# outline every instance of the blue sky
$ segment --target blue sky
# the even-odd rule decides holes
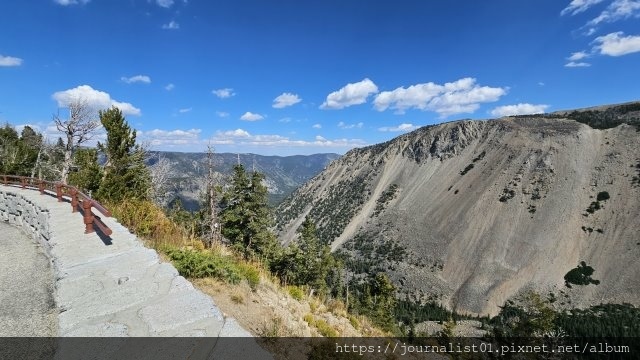
[[[0,122],[20,126],[29,124],[57,139],[50,120],[56,112],[66,117],[65,106],[72,99],[82,98],[97,109],[114,105],[122,109],[129,123],[139,131],[139,138],[154,149],[180,151],[203,151],[210,142],[220,152],[248,152],[283,155],[329,152],[344,153],[347,149],[385,141],[420,126],[464,118],[483,119],[512,114],[540,112],[638,100],[640,92],[640,0],[452,1],[397,0],[393,1],[307,1],[103,0],[43,0],[39,1],[2,1],[0,8]]]

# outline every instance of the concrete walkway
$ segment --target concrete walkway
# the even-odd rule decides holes
[[[0,337],[31,336],[55,336],[57,332],[57,312],[53,298],[54,278],[49,261],[37,242],[29,238],[17,228],[0,221]]]
[[[150,337],[251,337],[233,318],[224,317],[211,298],[195,288],[168,263],[161,263],[156,252],[143,246],[142,242],[111,217],[102,219],[114,232],[110,237],[97,234],[85,234],[81,213],[72,214],[70,204],[66,202],[59,203],[53,196],[41,195],[36,191],[0,185],[0,219],[19,226],[42,244],[44,250],[52,261],[55,278],[54,300],[59,313],[57,335],[65,337]],[[252,341],[253,346],[243,346],[237,350],[253,358],[269,357]],[[206,353],[213,354],[227,349],[220,349],[210,340]],[[245,358],[242,353],[235,353],[232,357]]]

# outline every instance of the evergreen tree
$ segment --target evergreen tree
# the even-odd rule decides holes
[[[136,131],[130,127],[118,108],[113,107],[108,110],[99,112],[100,121],[107,132],[107,141],[103,144],[98,142],[98,148],[106,157],[106,162],[100,187],[97,193],[97,198],[115,201],[126,199],[148,200],[151,183],[149,171],[144,163],[144,150],[136,142]]]
[[[74,154],[74,163],[79,170],[69,173],[69,184],[77,187],[90,195],[97,191],[100,185],[100,182],[102,178],[102,169],[98,163],[98,158],[97,149],[79,149]]]
[[[263,257],[267,262],[271,261],[276,247],[275,235],[270,230],[272,223],[270,210],[267,204],[267,189],[262,183],[264,175],[254,171],[250,179],[241,164],[234,166],[234,172],[231,186],[224,194],[221,204],[222,210],[220,214],[223,236],[229,240],[235,248],[242,252],[247,259],[253,256]]]

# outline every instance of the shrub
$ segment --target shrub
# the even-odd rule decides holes
[[[592,202],[588,208],[586,209],[587,213],[592,214],[596,211],[602,208],[599,202],[600,201],[594,201],[596,202]]]
[[[305,294],[303,289],[301,287],[297,286],[288,286],[288,288],[287,289],[291,297],[295,299],[296,300],[301,301],[304,297]]]
[[[460,175],[462,176],[464,175],[474,168],[474,164],[472,163],[468,165],[461,171],[460,170]]]
[[[605,201],[611,198],[608,192],[606,191],[602,191],[597,194],[597,201]]]
[[[579,266],[569,271],[564,277],[565,283],[567,287],[571,287],[570,284],[579,285],[587,285],[592,284],[599,285],[600,281],[591,278],[595,270],[590,266],[589,266],[582,260]]]
[[[327,337],[338,337],[339,333],[324,320],[322,319],[317,319],[315,322],[315,326],[319,333],[324,336]]]

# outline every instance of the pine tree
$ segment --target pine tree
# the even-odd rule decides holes
[[[104,172],[100,187],[97,194],[97,198],[115,201],[126,199],[148,200],[151,187],[151,180],[149,171],[144,162],[144,150],[136,142],[136,131],[130,127],[118,108],[113,107],[108,110],[99,112],[100,121],[107,132],[107,141],[103,144],[98,142],[98,148],[106,157],[106,163],[104,167]]]
[[[91,195],[98,190],[102,176],[102,169],[98,163],[98,154],[97,149],[78,149],[74,155],[73,163],[77,166],[78,170],[69,174],[69,184],[75,186]]]
[[[229,240],[235,248],[244,254],[245,258],[257,256],[262,258],[268,262],[272,260],[276,246],[275,235],[271,232],[272,220],[267,201],[267,189],[262,183],[264,175],[254,171],[250,179],[243,166],[239,164],[235,166],[231,186],[225,193],[221,202],[222,210],[220,214],[220,220],[222,224],[222,235]]]

